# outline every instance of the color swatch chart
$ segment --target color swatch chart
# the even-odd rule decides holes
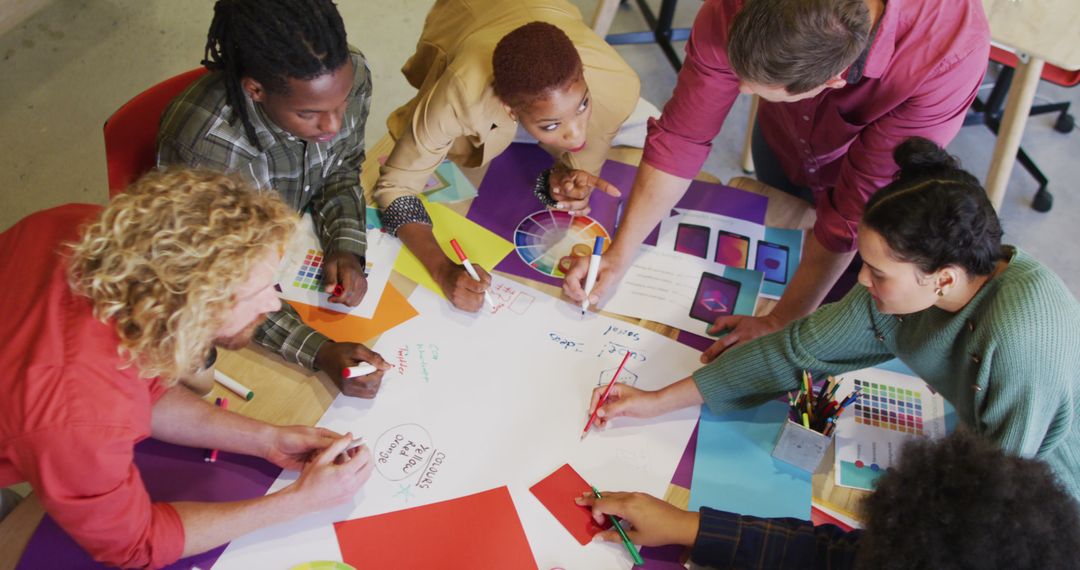
[[[566,212],[557,210],[543,210],[529,215],[521,221],[514,233],[514,244],[516,252],[525,263],[542,274],[560,279],[566,275],[560,265],[560,260],[574,255],[589,256],[596,237],[609,238],[608,232],[602,225],[592,218],[580,215],[573,216]]]
[[[853,405],[855,423],[879,427],[904,433],[923,435],[923,416],[921,392],[899,387],[855,379],[855,386],[862,389],[862,395]]]
[[[321,251],[309,249],[293,280],[293,286],[299,288],[314,291],[320,291],[323,277],[322,269],[323,261],[323,255]]]

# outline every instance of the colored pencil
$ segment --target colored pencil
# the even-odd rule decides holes
[[[613,386],[617,380],[627,360],[632,353],[627,351],[615,373],[598,402],[595,409],[593,410],[587,423],[582,433],[581,438],[583,440],[587,434],[590,428],[597,416],[598,411],[604,404]]]

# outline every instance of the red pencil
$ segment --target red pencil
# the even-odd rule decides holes
[[[581,438],[582,440],[586,436],[592,424],[596,419],[598,410],[603,406],[612,388],[620,374],[627,360],[632,353],[628,351],[625,355],[614,375],[605,390],[592,413],[583,431]]]

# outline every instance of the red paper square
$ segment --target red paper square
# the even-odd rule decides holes
[[[538,568],[507,487],[500,487],[485,492],[419,507],[336,523],[334,527],[344,562],[359,569],[447,568],[534,570]]]
[[[611,527],[610,521],[606,519],[604,525],[597,525],[591,515],[591,510],[576,504],[575,499],[585,493],[592,493],[592,488],[569,464],[565,464],[553,473],[529,489],[582,546],[589,543],[594,535]]]

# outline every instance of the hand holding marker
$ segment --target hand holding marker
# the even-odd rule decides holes
[[[451,239],[450,242],[456,254],[467,272],[472,278],[478,282],[482,281],[481,280],[475,269],[458,243],[455,239]],[[489,307],[494,308],[495,306],[490,294],[485,289],[484,294],[485,300]]]
[[[600,265],[601,257],[603,251],[604,239],[602,236],[596,236],[593,251],[590,261],[586,278],[585,287],[585,298],[581,304],[581,315],[584,317],[590,304],[589,297],[596,282]]]

